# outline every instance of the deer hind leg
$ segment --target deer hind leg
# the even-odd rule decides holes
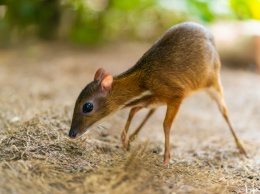
[[[123,149],[128,149],[128,141],[126,135],[127,137],[127,133],[129,129],[131,122],[134,116],[137,112],[143,108],[144,107],[135,107],[131,109],[129,113],[128,118],[123,131],[121,135],[121,140],[123,145]]]
[[[141,129],[147,121],[152,115],[155,111],[155,109],[151,109],[146,116],[142,122],[134,132],[130,135],[129,139],[129,143],[130,143],[135,140],[137,136]]]
[[[232,126],[230,121],[227,108],[225,104],[225,102],[223,96],[223,91],[219,79],[218,82],[214,84],[207,90],[208,94],[212,97],[213,100],[215,100],[224,118],[227,123],[232,134],[235,140],[236,145],[240,152],[241,153],[245,155],[247,157],[246,151],[245,150],[239,140],[235,132],[235,131]]]

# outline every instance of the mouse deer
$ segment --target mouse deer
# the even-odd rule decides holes
[[[70,138],[75,138],[83,134],[91,126],[105,117],[112,114],[121,109],[127,108],[131,108],[128,118],[121,136],[123,148],[128,149],[130,142],[133,141],[141,129],[148,119],[154,113],[157,106],[166,105],[167,107],[165,118],[163,122],[163,126],[165,137],[164,164],[169,163],[170,157],[170,132],[172,124],[182,102],[186,97],[193,93],[204,89],[216,102],[235,140],[237,147],[242,154],[247,155],[235,132],[231,124],[223,96],[223,91],[220,79],[220,60],[216,50],[212,34],[204,26],[190,22],[186,22],[174,26],[164,33],[144,55],[139,59],[135,65],[126,71],[114,77],[101,68],[97,70],[93,81],[84,88],[77,99],[74,110],[71,128],[69,134]],[[143,108],[149,108],[150,110],[140,125],[131,136],[127,140],[127,133],[134,115]]]

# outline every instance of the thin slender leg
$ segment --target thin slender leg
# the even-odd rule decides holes
[[[168,164],[170,159],[170,132],[173,121],[179,109],[181,102],[181,100],[177,99],[179,100],[175,100],[174,104],[167,104],[167,109],[166,114],[163,125],[164,129],[165,139],[165,143],[164,160],[164,164]]]
[[[232,134],[235,140],[236,145],[240,152],[241,153],[245,155],[247,157],[246,151],[245,150],[239,140],[235,132],[235,131],[232,126],[230,121],[227,108],[224,101],[222,89],[219,83],[212,87],[208,92],[212,98],[216,101],[221,112],[224,118],[227,123]]]
[[[155,109],[151,109],[146,116],[142,122],[136,130],[130,135],[129,139],[129,143],[135,140],[137,136],[141,129],[147,121],[155,111]]]
[[[134,116],[138,111],[142,109],[142,107],[135,107],[131,109],[129,113],[128,118],[123,131],[121,135],[121,139],[123,146],[124,149],[127,149],[128,145],[128,142],[126,136],[130,126],[132,120]]]

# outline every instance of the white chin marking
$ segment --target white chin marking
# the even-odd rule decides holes
[[[152,95],[151,91],[147,90],[149,91],[145,91],[143,92],[139,95],[134,97],[125,103],[124,104],[122,107],[126,106],[126,105],[131,103],[132,102],[140,99],[146,96],[151,96]]]
[[[82,136],[84,134],[88,134],[90,131],[88,128],[83,134],[82,132]]]
[[[150,104],[145,108],[154,109],[155,109],[161,106],[167,105],[165,103],[161,102],[162,103]]]

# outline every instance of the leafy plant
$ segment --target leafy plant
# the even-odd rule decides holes
[[[0,11],[0,41],[2,42],[11,39],[15,36],[21,39],[35,35],[43,39],[51,39],[59,37],[81,44],[93,44],[102,43],[108,40],[127,39],[139,39],[146,40],[153,39],[163,32],[167,28],[176,23],[197,18],[206,22],[213,22],[219,19],[260,19],[260,0],[221,0],[217,1],[207,0],[18,0],[0,0],[0,8],[4,7],[6,11],[1,18],[1,8]],[[161,6],[167,2],[171,2],[171,6]],[[184,9],[179,9],[181,5]]]

